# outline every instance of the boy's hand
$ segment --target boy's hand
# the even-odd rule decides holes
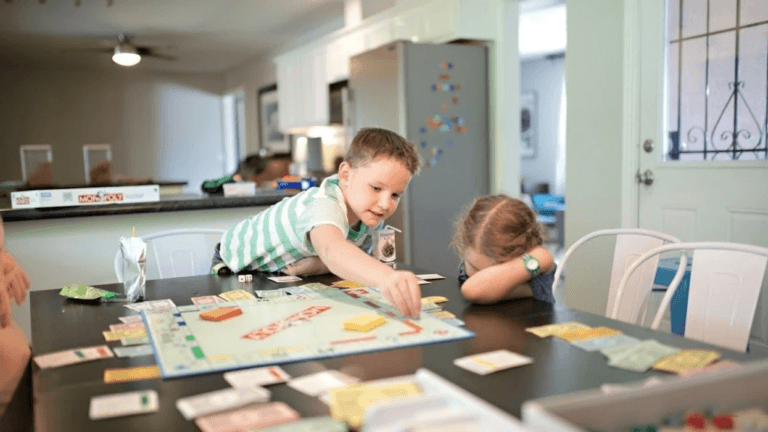
[[[2,276],[0,276],[0,291],[3,291],[9,297],[14,298],[19,306],[26,298],[26,292],[30,287],[30,283],[26,275],[18,264],[9,252],[5,250],[0,250],[0,272],[2,272]]]
[[[290,264],[282,271],[285,273],[292,276],[313,275],[325,274],[330,272],[326,265],[322,261],[318,256],[312,256],[300,260]]]
[[[383,295],[401,312],[407,316],[416,318],[419,317],[421,310],[421,293],[417,278],[412,272],[406,271],[395,271],[383,281],[385,282],[380,286]]]

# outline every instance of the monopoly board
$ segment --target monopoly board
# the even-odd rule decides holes
[[[251,367],[323,358],[471,338],[475,336],[473,332],[443,321],[423,311],[419,319],[406,319],[376,290],[370,287],[349,289],[314,289],[303,287],[291,287],[278,290],[258,291],[264,298],[200,305],[182,306],[165,311],[141,311],[156,361],[164,379]],[[345,330],[343,322],[363,313],[374,313],[387,319],[385,324],[366,332]],[[239,306],[243,314],[219,322],[203,320],[199,314],[212,308]]]

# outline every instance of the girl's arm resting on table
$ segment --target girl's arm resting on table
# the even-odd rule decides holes
[[[362,283],[366,285],[380,288],[384,296],[399,310],[408,316],[418,316],[421,310],[421,296],[417,278],[413,273],[406,271],[397,271],[384,264],[362,251],[355,245],[345,239],[341,231],[337,227],[330,225],[323,225],[313,228],[309,233],[312,244],[319,257],[331,272],[340,277]]]
[[[525,269],[522,259],[518,257],[507,262],[491,266],[479,271],[467,279],[461,287],[461,292],[465,299],[473,303],[484,304],[490,304],[504,300],[528,297],[532,295],[529,287],[521,286],[531,279],[531,274]],[[548,272],[554,267],[554,260],[551,254],[542,246],[536,246],[529,253],[539,260],[540,266],[540,275]]]

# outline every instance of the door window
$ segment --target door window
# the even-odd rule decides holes
[[[768,2],[764,0],[667,0],[666,51],[666,139],[663,157],[664,161],[685,161],[768,160],[768,148],[766,144],[768,124]]]

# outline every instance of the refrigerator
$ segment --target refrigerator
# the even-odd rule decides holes
[[[350,61],[349,96],[350,125],[354,132],[363,127],[380,127],[396,131],[416,146],[422,160],[421,173],[413,178],[396,211],[386,223],[402,230],[396,239],[397,260],[449,277],[456,277],[460,259],[450,246],[455,218],[476,198],[489,192],[488,60],[487,48],[483,46],[451,44],[436,45],[397,41],[352,57]]]

